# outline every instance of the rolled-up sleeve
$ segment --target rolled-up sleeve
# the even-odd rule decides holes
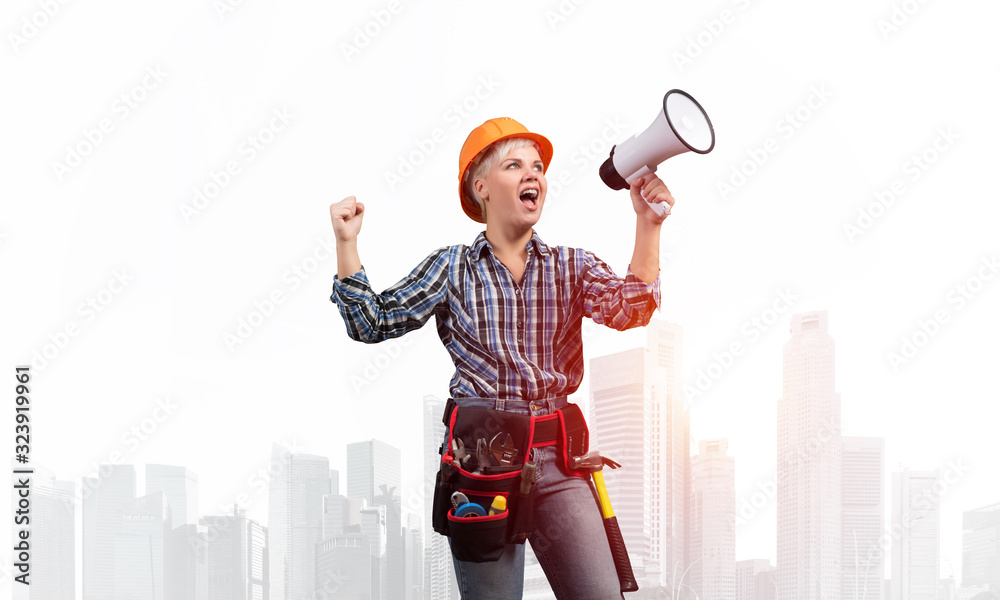
[[[618,277],[608,265],[587,250],[578,250],[578,259],[582,292],[584,315],[592,318],[595,322],[619,330],[623,330],[648,324],[654,311],[660,309],[660,277],[659,271],[653,283],[645,283],[636,276],[629,267],[624,278]]]
[[[334,277],[331,299],[337,306],[345,322],[348,334],[353,340],[374,343],[399,336],[423,326],[440,306],[445,303],[447,294],[449,251],[446,247],[437,250],[427,257],[403,279],[380,294],[374,293],[363,267],[356,273],[342,278]]]

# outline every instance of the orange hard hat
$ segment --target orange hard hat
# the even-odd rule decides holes
[[[464,181],[469,167],[478,156],[492,144],[503,139],[514,138],[525,138],[536,142],[541,150],[541,159],[543,163],[543,170],[547,170],[553,154],[552,143],[546,138],[538,134],[529,132],[522,124],[513,119],[505,117],[488,120],[474,129],[467,138],[461,150],[459,160],[459,193],[462,207],[467,215],[474,220],[481,223],[485,223],[478,201],[474,198],[468,197],[464,188]]]

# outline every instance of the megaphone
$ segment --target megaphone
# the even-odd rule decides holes
[[[690,151],[700,154],[706,154],[714,148],[715,142],[714,128],[706,112],[694,98],[682,90],[672,89],[665,94],[660,112],[651,124],[642,132],[613,147],[610,156],[600,167],[600,177],[612,189],[619,190],[628,188],[633,179],[654,173],[659,164],[675,155]],[[671,208],[665,203],[648,203],[652,209],[662,216],[667,214]]]

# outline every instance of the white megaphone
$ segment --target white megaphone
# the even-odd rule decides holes
[[[600,167],[600,177],[612,189],[621,190],[629,187],[633,179],[654,173],[658,165],[669,158],[688,151],[705,154],[711,151],[715,144],[714,128],[708,116],[700,104],[684,91],[673,89],[665,94],[661,111],[651,125],[642,132],[613,147],[610,156]],[[651,208],[662,216],[670,212],[668,203],[648,203]]]

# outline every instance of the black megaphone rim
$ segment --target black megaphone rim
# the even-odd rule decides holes
[[[715,147],[715,138],[714,127],[707,113],[698,101],[685,91],[678,89],[672,89],[665,94],[663,100],[663,111],[669,126],[678,140],[691,151],[700,154],[707,154]],[[702,113],[705,119],[708,124],[711,136],[711,144],[707,149],[701,150],[691,146],[677,130],[673,123],[667,110],[667,98],[674,93],[680,94],[686,97],[694,103]]]

